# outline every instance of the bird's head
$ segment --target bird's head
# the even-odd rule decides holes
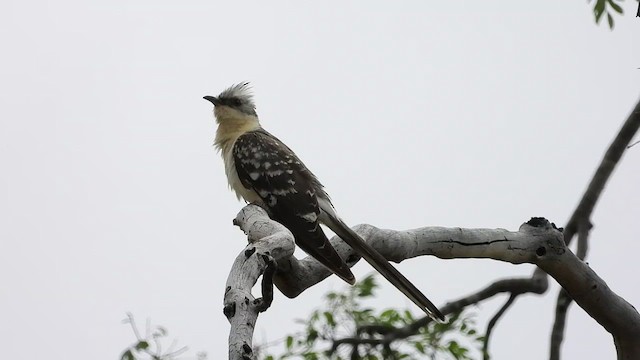
[[[214,113],[218,122],[229,120],[246,118],[248,116],[257,117],[250,84],[247,82],[234,85],[221,92],[217,97],[211,96],[204,96],[204,99],[210,101],[214,106]]]

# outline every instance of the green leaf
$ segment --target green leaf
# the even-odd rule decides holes
[[[614,28],[614,22],[613,18],[610,13],[607,13],[607,16],[608,24],[611,30],[612,29]]]
[[[454,322],[452,319],[451,321],[444,323],[435,323],[433,326],[434,331],[438,333],[443,333],[449,331],[452,327],[454,323]]]
[[[380,318],[391,318],[396,316],[397,314],[397,310],[391,308],[385,310],[380,314]]]
[[[375,279],[373,275],[369,275],[364,278],[356,285],[357,291],[356,296],[361,298],[373,296],[373,292],[377,285]]]
[[[468,353],[468,349],[465,348],[460,346],[456,341],[453,340],[448,343],[447,350],[457,359],[466,359],[468,358],[466,354]]]
[[[318,360],[318,354],[315,352],[307,352],[303,354],[302,354],[305,360]]]
[[[121,360],[135,360],[135,357],[130,349],[122,353]]]
[[[143,340],[142,340],[138,342],[135,347],[136,350],[144,350],[149,348],[149,344],[147,341]]]
[[[285,346],[287,350],[291,349],[291,348],[293,344],[293,340],[294,340],[292,336],[287,336],[285,344]]]
[[[622,14],[624,13],[622,8],[616,2],[615,4],[615,0],[608,0],[609,4],[617,13]]]
[[[425,349],[423,344],[420,342],[415,342],[414,345],[417,351],[423,354],[425,353]]]
[[[598,23],[598,25],[601,18],[604,13],[605,5],[606,4],[605,0],[597,0],[597,1],[594,7],[594,12],[596,23]]]
[[[414,322],[414,318],[412,312],[408,310],[405,310],[404,315],[407,322]]]
[[[336,324],[334,320],[333,316],[334,315],[330,312],[327,311],[323,313],[324,316],[326,321],[331,328],[335,328]]]
[[[312,328],[311,328],[309,329],[308,330],[307,339],[307,343],[311,343],[315,341],[318,337],[318,331]]]

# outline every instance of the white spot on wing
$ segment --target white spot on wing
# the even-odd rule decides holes
[[[284,173],[283,172],[282,170],[275,170],[273,171],[267,171],[266,173],[269,177],[273,177],[278,176]]]
[[[272,192],[274,195],[283,196],[287,195],[291,193],[297,193],[297,190],[294,188],[291,188],[287,189],[274,189]]]
[[[318,218],[318,215],[314,212],[309,212],[311,213],[303,214],[297,214],[304,219],[309,222],[316,222]]]
[[[254,181],[258,179],[260,175],[258,172],[253,172],[248,175],[250,176],[253,181],[254,179]]]

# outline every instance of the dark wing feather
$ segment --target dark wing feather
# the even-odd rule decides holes
[[[338,235],[370,264],[392,284],[434,320],[445,320],[444,316],[434,304],[412,283],[379,253],[350,228],[339,218],[328,215],[326,225]]]
[[[235,167],[242,184],[247,188],[254,190],[269,209],[274,219],[282,224],[292,232],[299,247],[344,280],[351,284],[355,283],[355,278],[349,268],[331,245],[318,222],[318,216],[320,212],[317,199],[317,192],[324,194],[322,186],[315,177],[288,147],[275,137],[261,129],[243,134],[235,142],[233,152]]]

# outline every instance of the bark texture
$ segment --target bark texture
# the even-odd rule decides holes
[[[402,231],[380,229],[370,225],[360,225],[353,228],[366,241],[390,261],[398,262],[413,257],[429,255],[444,259],[461,258],[488,258],[515,264],[528,263],[534,264],[554,278],[580,306],[613,335],[615,343],[622,360],[640,358],[640,316],[633,306],[613,292],[597,274],[567,248],[564,241],[563,233],[544,218],[532,218],[516,231],[501,229],[474,229],[431,227]],[[249,245],[237,258],[227,282],[225,297],[225,313],[231,324],[229,359],[253,359],[252,334],[259,311],[266,309],[263,299],[255,299],[249,291],[272,262],[277,264],[278,269],[272,281],[287,297],[294,297],[332,274],[312,257],[297,259],[293,256],[294,242],[291,233],[281,225],[271,220],[263,209],[254,205],[247,205],[238,215],[235,221],[249,236]],[[351,266],[359,260],[359,256],[336,236],[330,240],[338,252]]]

